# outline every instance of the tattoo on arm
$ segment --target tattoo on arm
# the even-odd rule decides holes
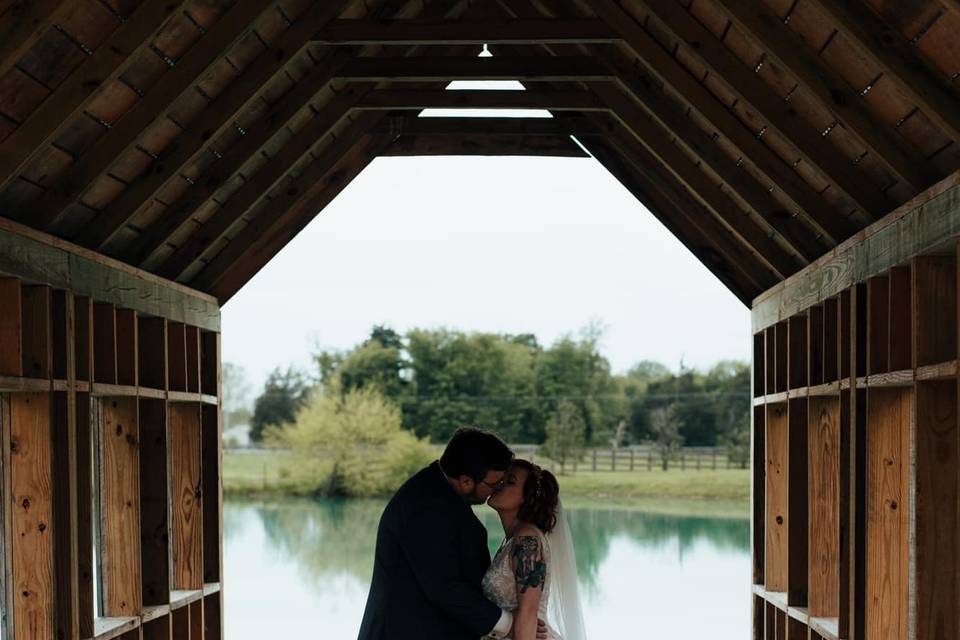
[[[529,589],[543,588],[545,581],[546,566],[541,551],[539,540],[534,536],[522,536],[517,539],[513,547],[514,567],[516,582],[519,593],[524,593]]]

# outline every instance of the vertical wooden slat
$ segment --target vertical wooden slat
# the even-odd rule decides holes
[[[910,416],[910,397],[913,390],[896,388],[868,390],[867,487],[867,512],[866,637],[888,640],[907,640],[908,568],[907,558],[909,523],[909,484],[908,479]]]
[[[855,537],[851,522],[851,502],[855,499],[853,477],[853,461],[851,457],[851,442],[853,438],[851,420],[852,411],[851,399],[855,395],[849,389],[841,391],[839,399],[838,456],[839,541],[838,570],[838,632],[841,637],[854,639],[850,632],[851,604],[851,590],[854,584],[853,545]]]
[[[765,394],[771,394],[776,392],[776,329],[775,326],[764,329],[765,343]]]
[[[145,317],[140,317],[138,330],[139,344],[138,352],[139,358],[139,385],[155,389],[167,389],[166,355],[167,351],[166,320],[161,318]]]
[[[776,640],[777,636],[777,629],[776,625],[777,615],[777,610],[772,604],[767,603],[765,607],[765,613],[764,617],[765,627],[765,632],[764,636],[766,640]]]
[[[73,351],[72,336],[72,320],[68,329],[68,316],[72,319],[74,311],[73,306],[72,293],[64,290],[52,290],[51,295],[51,323],[52,345],[52,360],[51,377],[60,380],[68,380],[68,351]],[[72,365],[74,360],[71,354],[70,358],[71,364],[71,379],[73,376]]]
[[[201,420],[200,405],[195,403],[169,404],[169,427],[172,497],[171,521],[173,558],[173,583],[175,589],[201,589],[203,585],[203,556],[201,481]]]
[[[51,454],[51,402],[49,393],[25,393],[12,395],[10,401],[11,424],[10,457],[13,502],[11,511],[12,547],[10,552],[12,565],[13,640],[31,640],[54,637],[55,591],[52,519],[53,504]]]
[[[809,346],[808,371],[808,384],[812,386],[824,384],[824,340],[823,317],[824,307],[820,305],[815,305],[808,310],[808,323],[807,342]]]
[[[94,303],[93,315],[94,327],[94,344],[93,357],[94,381],[100,383],[117,384],[117,348],[116,315],[113,305],[102,303]]]
[[[789,429],[788,466],[788,605],[806,607],[808,591],[808,524],[809,518],[808,495],[808,408],[807,398],[789,399],[788,420]]]
[[[143,625],[143,633],[142,640],[171,640],[171,621],[170,616],[162,616],[162,617],[148,622]]]
[[[889,354],[889,367],[891,371],[901,371],[913,368],[912,349],[912,312],[911,275],[909,267],[896,267],[890,270],[889,279],[890,287]]]
[[[764,334],[765,333],[761,332],[754,335],[753,339],[754,343],[752,364],[753,366],[752,372],[753,374],[752,381],[753,390],[752,397],[759,397],[764,395],[765,391],[765,364],[764,351],[765,347]]]
[[[868,375],[888,372],[889,324],[890,311],[889,306],[889,280],[887,276],[878,276],[867,281],[867,371]]]
[[[117,362],[117,383],[123,385],[136,386],[138,382],[138,325],[136,312],[128,309],[116,309]]]
[[[161,400],[141,399],[139,408],[140,458],[144,463],[140,465],[141,531],[141,561],[143,581],[143,605],[159,605],[168,603],[170,594],[170,522],[168,512],[170,489],[166,462],[168,454],[166,414],[166,403]]]
[[[839,373],[840,379],[849,379],[851,376],[851,358],[853,353],[852,336],[853,322],[852,317],[853,311],[852,294],[852,290],[844,290],[840,295],[838,307],[839,317],[839,325],[838,329],[839,337]]]
[[[90,381],[92,373],[92,353],[94,341],[93,334],[93,306],[89,298],[74,296],[74,315],[75,329],[74,333],[75,355],[75,371],[76,379],[82,381]]]
[[[54,515],[53,527],[57,592],[56,625],[58,639],[75,640],[79,638],[78,584],[77,509],[76,462],[77,458],[76,417],[72,392],[55,392],[53,399],[53,481]]]
[[[173,640],[190,640],[190,632],[189,607],[182,607],[171,611],[171,631]]]
[[[200,341],[200,331],[196,326],[185,325],[186,362],[187,378],[186,376],[187,391],[200,393],[201,389],[200,378],[200,363],[201,359],[200,352],[201,348]]]
[[[5,311],[0,316],[0,376],[23,376],[22,335],[21,287],[19,279],[2,277],[0,281],[0,304]]]
[[[758,596],[751,597],[752,617],[752,625],[751,636],[752,640],[764,640],[764,617],[765,607],[764,600]]]
[[[838,327],[839,319],[839,300],[835,297],[825,300],[823,307],[823,355],[824,383],[833,382],[840,379],[839,368],[839,352],[840,348]]]
[[[168,322],[167,327],[167,364],[169,387],[171,391],[187,391],[187,365],[185,328],[182,323]]]
[[[100,488],[101,496],[100,559],[104,614],[113,617],[138,615],[141,609],[141,576],[139,486],[139,450],[138,407],[136,398],[112,398],[102,401],[102,420],[100,436]]]
[[[52,335],[51,312],[51,292],[48,286],[25,286],[22,290],[22,325],[23,375],[32,378],[50,378],[52,371]]]
[[[788,559],[788,520],[789,428],[786,403],[766,406],[765,427],[766,431],[765,444],[766,475],[765,560],[765,583],[767,591],[786,592],[788,588],[787,577]]]
[[[201,334],[201,393],[219,396],[220,380],[220,333],[204,330]]]
[[[224,640],[222,618],[222,590],[209,595],[204,598],[204,627],[205,625],[203,640]]]
[[[203,537],[204,583],[221,582],[222,545],[222,482],[221,478],[222,458],[220,418],[220,406],[202,406],[201,424],[202,442],[202,474]]]
[[[957,284],[956,259],[952,254],[916,257],[912,263],[914,311],[914,324],[913,331],[915,367],[934,364],[957,358]]]
[[[808,609],[811,616],[836,618],[839,614],[840,528],[840,401],[836,398],[810,397],[809,402],[809,501],[810,505],[809,540],[809,592]]]
[[[959,638],[958,604],[960,600],[960,538],[957,534],[960,525],[956,506],[960,497],[957,474],[960,467],[957,384],[954,379],[918,383],[916,391],[916,444],[915,485],[917,638]]]
[[[766,522],[765,511],[766,501],[765,490],[766,486],[765,421],[765,409],[762,405],[753,408],[752,441],[752,545],[752,557],[753,561],[752,578],[754,584],[764,584],[765,552],[765,532]]]
[[[78,571],[78,600],[79,632],[81,638],[91,638],[94,634],[95,596],[94,571],[94,546],[93,531],[95,514],[93,505],[94,463],[93,447],[94,443],[91,415],[91,403],[89,393],[76,393],[76,435],[77,445],[76,453],[77,521]]]
[[[789,354],[789,326],[787,320],[777,324],[775,333],[776,339],[776,353],[775,357],[776,371],[776,392],[782,392],[788,390]]]
[[[202,599],[189,604],[190,636],[191,640],[204,640],[204,603]]]

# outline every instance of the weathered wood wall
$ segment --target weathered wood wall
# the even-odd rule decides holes
[[[219,318],[214,300],[177,285],[125,270],[118,277],[115,264],[32,232],[26,238],[0,228],[0,245],[19,249],[0,260],[0,523],[3,570],[0,574],[3,637],[15,640],[164,639],[217,640],[222,639],[219,384]],[[79,288],[36,264],[19,272],[14,267],[36,255],[46,264],[68,265],[82,258],[89,279]],[[150,314],[159,290],[165,291],[167,317]],[[126,284],[124,292],[113,291],[118,278]]]

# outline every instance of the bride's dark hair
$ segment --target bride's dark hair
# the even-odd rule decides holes
[[[548,533],[553,530],[557,522],[557,511],[559,500],[559,487],[557,479],[551,472],[540,467],[527,460],[518,458],[513,460],[512,466],[528,470],[528,475],[524,485],[523,502],[518,511],[517,518],[521,521],[535,525],[544,533]]]

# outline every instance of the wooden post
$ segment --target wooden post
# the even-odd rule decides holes
[[[616,463],[617,451],[615,448],[611,450],[611,471],[614,472],[616,471]]]
[[[597,470],[597,450],[593,448],[592,453],[592,469],[595,473]]]
[[[631,447],[630,452],[630,472],[634,471],[634,451]]]

